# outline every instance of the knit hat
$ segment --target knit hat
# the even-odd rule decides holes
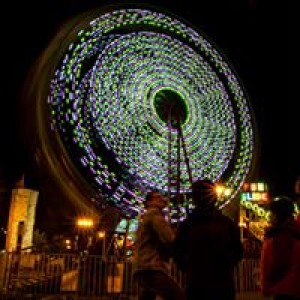
[[[211,180],[207,179],[201,179],[203,180],[198,180],[193,183],[192,186],[192,191],[193,201],[196,206],[200,206],[203,207],[208,205],[215,204],[217,200],[217,196],[215,188],[215,185]]]
[[[286,196],[279,196],[275,198],[274,198],[269,207],[271,212],[275,215],[281,219],[284,219],[290,216],[292,216],[295,210],[295,208],[294,203],[292,199]]]

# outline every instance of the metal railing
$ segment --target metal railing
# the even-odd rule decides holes
[[[134,265],[132,261],[120,261],[113,257],[108,257],[104,259],[100,256],[91,255],[26,253],[19,254],[13,253],[5,253],[0,255],[0,294],[3,299],[22,299],[26,295],[32,299],[50,299],[49,295],[58,295],[70,298],[67,299],[137,299],[137,287],[133,279]],[[247,259],[242,261],[235,271],[235,278],[237,297],[238,300],[260,299],[259,280],[259,260],[255,259]],[[184,288],[184,277],[174,264],[171,264],[170,275]]]

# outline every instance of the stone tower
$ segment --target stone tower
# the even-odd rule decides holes
[[[33,231],[35,219],[36,206],[38,197],[38,192],[24,187],[24,175],[22,178],[16,185],[12,192],[9,214],[6,241],[6,251],[10,252],[26,248],[27,248],[29,252],[32,245],[33,235]]]

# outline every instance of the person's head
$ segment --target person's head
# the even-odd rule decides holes
[[[161,193],[157,191],[151,191],[146,195],[144,204],[146,208],[146,209],[151,207],[155,207],[156,208],[161,209],[165,208],[166,204],[166,200],[165,199]]]
[[[214,207],[217,201],[216,187],[214,183],[211,180],[207,179],[202,179],[204,180],[199,180],[195,181],[192,185],[192,194],[193,202],[196,207],[204,208],[205,207]]]
[[[292,199],[286,196],[278,196],[280,197],[276,197],[270,204],[269,208],[271,213],[271,220],[274,222],[280,223],[284,222],[289,219],[292,218],[295,210],[294,203]]]

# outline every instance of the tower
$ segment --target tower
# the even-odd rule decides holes
[[[35,214],[38,195],[37,191],[25,188],[24,183],[24,175],[21,180],[17,183],[15,187],[12,191],[11,201],[10,205],[7,231],[6,244],[6,251],[9,252],[18,250],[26,248],[30,249],[32,245],[33,235],[33,230],[35,219]]]

